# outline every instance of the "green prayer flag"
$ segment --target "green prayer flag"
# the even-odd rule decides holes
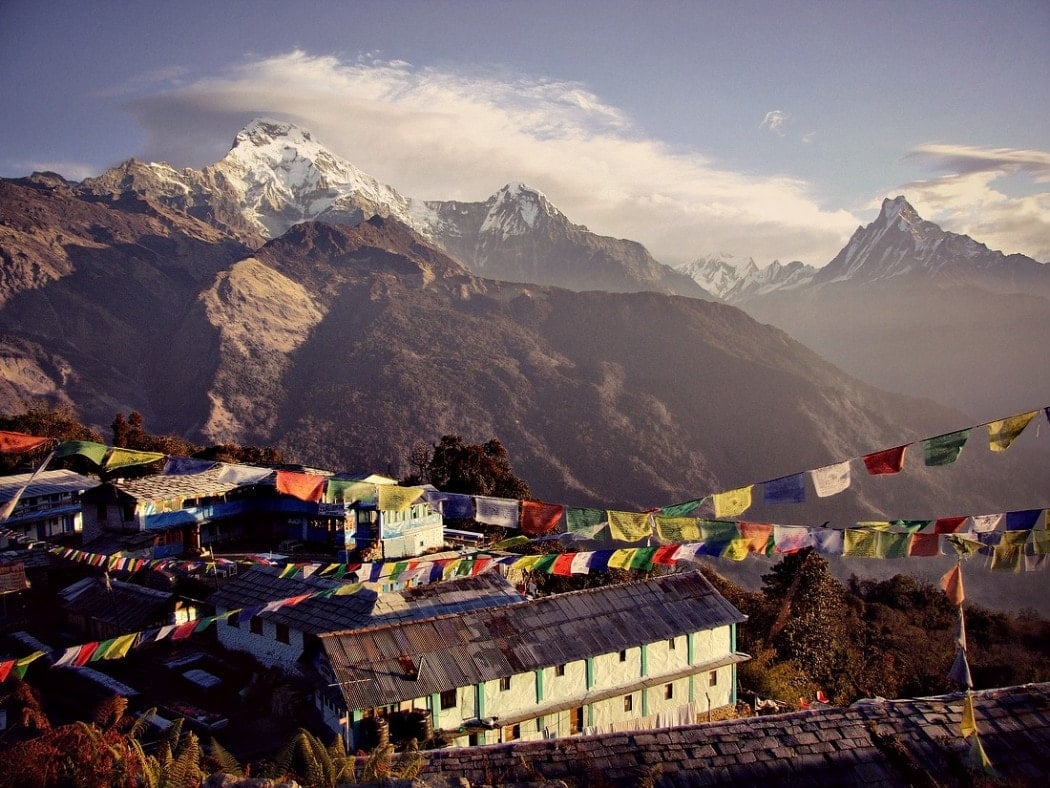
[[[888,559],[907,558],[912,538],[912,533],[884,532],[877,532],[876,553],[879,558]]]
[[[963,430],[926,439],[923,441],[924,461],[926,466],[938,466],[952,464],[957,460],[972,430],[968,428]]]
[[[660,508],[660,515],[668,517],[685,517],[695,513],[698,508],[702,505],[706,498],[700,498]]]
[[[980,541],[968,538],[966,536],[958,534],[946,534],[945,537],[955,550],[960,557],[966,557],[975,554],[981,550],[984,545]]]
[[[877,538],[880,532],[875,530],[865,529],[846,529],[844,533],[843,556],[858,558],[872,558],[877,557]]]
[[[652,569],[652,560],[653,556],[659,548],[655,547],[644,547],[635,549],[635,554],[630,563],[629,568],[634,570],[645,571]]]
[[[564,514],[568,533],[589,532],[607,521],[605,509],[573,507],[566,506]]]
[[[54,459],[58,459],[76,455],[82,456],[88,459],[96,465],[101,466],[109,449],[107,445],[91,441],[65,441],[59,445],[54,454]]]
[[[131,466],[147,464],[163,459],[165,455],[159,452],[147,452],[115,447],[110,451],[103,464],[106,470]]]
[[[550,573],[554,563],[560,555],[556,553],[541,555],[533,567],[533,571],[539,571],[547,573]]]

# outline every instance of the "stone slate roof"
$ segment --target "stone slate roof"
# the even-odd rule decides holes
[[[969,770],[969,745],[960,735],[962,693],[919,699],[861,701],[848,708],[826,707],[788,714],[755,717],[684,727],[425,752],[422,780],[433,788],[459,785],[461,777],[473,784],[496,784],[522,781],[561,780],[574,784],[637,785],[648,778],[663,788],[715,785],[808,786],[872,785],[883,786],[974,784]],[[999,776],[1005,785],[1046,785],[1050,776],[1050,682],[973,692],[979,739]]]
[[[66,610],[129,632],[155,625],[166,621],[173,607],[174,594],[111,579],[108,588],[103,578],[89,577],[75,583],[59,592]]]
[[[686,572],[654,579],[551,596],[502,607],[484,609],[321,637],[326,656],[349,708],[361,709],[388,705],[471,684],[574,661],[664,639],[744,621],[746,617],[721,596],[699,572]]]

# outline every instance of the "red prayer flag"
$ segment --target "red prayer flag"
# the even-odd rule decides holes
[[[32,436],[22,433],[7,431],[0,431],[0,453],[19,453],[31,451],[45,444],[52,439],[45,437]]]
[[[935,523],[934,534],[951,533],[956,533],[968,518],[966,515],[959,517],[954,517],[938,518]]]
[[[91,643],[82,644],[80,652],[74,661],[73,664],[78,667],[83,666],[89,661],[100,644],[96,641]]]
[[[557,557],[551,567],[551,574],[558,575],[563,575],[567,576],[572,574],[571,567],[574,556],[572,553],[565,553]]]
[[[0,663],[0,682],[3,682],[7,678],[15,664],[16,660],[11,659]]]
[[[932,557],[940,554],[940,539],[939,534],[935,533],[921,534],[923,533],[912,534],[912,539],[909,546],[908,555],[914,557]]]
[[[674,556],[680,546],[672,544],[659,547],[651,560],[653,564],[674,565]]]
[[[187,638],[193,633],[199,622],[196,620],[192,620],[177,626],[174,630],[171,636],[172,640],[179,640]]]
[[[276,488],[278,492],[288,494],[305,501],[315,502],[320,501],[323,494],[324,486],[327,477],[322,475],[283,471],[277,471],[276,480]]]
[[[870,475],[894,474],[902,471],[907,444],[906,445],[865,455],[862,459]]]
[[[560,504],[552,504],[536,501],[522,501],[522,508],[520,520],[520,528],[523,534],[536,536],[547,534],[555,530],[560,522],[564,511],[564,506]]]

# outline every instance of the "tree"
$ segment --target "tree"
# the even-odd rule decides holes
[[[416,469],[415,473],[405,481],[409,483],[428,483],[443,491],[469,495],[482,495],[524,500],[530,496],[529,485],[513,473],[507,450],[498,439],[493,438],[483,444],[466,444],[460,435],[446,435],[429,451],[418,443],[412,450],[411,461]]]

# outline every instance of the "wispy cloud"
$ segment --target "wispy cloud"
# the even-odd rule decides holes
[[[247,61],[225,74],[133,101],[128,105],[147,135],[146,157],[183,166],[200,166],[222,158],[238,128],[259,115],[301,122],[327,147],[407,195],[429,199],[483,200],[508,181],[524,181],[541,190],[574,221],[588,225],[595,232],[640,240],[661,260],[672,263],[727,249],[760,259],[801,259],[820,265],[833,258],[859,220],[847,212],[824,210],[805,181],[784,176],[765,176],[736,172],[697,152],[675,150],[642,132],[627,115],[578,83],[490,73],[479,74],[413,66],[402,61],[344,60],[298,52]]]
[[[930,144],[917,147],[908,153],[909,159],[941,174],[929,180],[918,180],[898,187],[923,216],[955,232],[967,234],[995,249],[1008,253],[1019,252],[1044,262],[1050,261],[1050,190],[1039,185],[1050,184],[1050,152],[1004,148],[982,148],[962,145]]]
[[[772,132],[783,137],[785,133],[784,126],[787,120],[787,114],[781,110],[772,110],[767,112],[759,126]]]

